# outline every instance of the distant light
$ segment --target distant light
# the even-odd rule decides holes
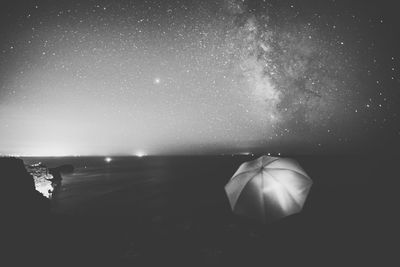
[[[147,155],[143,152],[137,152],[136,151],[135,156],[140,157],[146,156]]]
[[[154,81],[155,84],[160,84],[161,81],[160,78],[155,78]]]
[[[105,162],[109,163],[113,160],[112,159],[111,157],[107,157],[103,160],[105,160]]]

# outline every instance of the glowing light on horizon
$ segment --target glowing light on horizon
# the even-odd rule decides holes
[[[282,154],[352,153],[352,147],[360,145],[365,152],[371,145],[385,149],[393,147],[386,144],[398,143],[396,108],[397,97],[392,99],[392,90],[397,84],[394,74],[381,76],[374,63],[381,62],[384,69],[397,70],[397,57],[369,51],[370,41],[382,38],[367,19],[357,19],[355,27],[337,27],[334,34],[326,32],[326,18],[336,27],[342,9],[321,8],[321,17],[314,18],[307,4],[295,8],[277,3],[246,4],[244,0],[194,1],[185,6],[179,1],[170,1],[166,4],[150,1],[144,5],[117,0],[109,7],[101,6],[95,1],[37,1],[37,5],[20,5],[16,3],[9,9],[0,9],[7,24],[19,26],[5,28],[0,39],[0,68],[2,77],[0,87],[0,155],[9,154],[31,157],[50,157],[95,156],[101,159],[111,155],[116,162],[118,156],[140,157],[154,155],[221,154],[238,156],[243,151],[249,156],[254,152],[279,149]],[[366,142],[382,131],[383,136],[394,138],[383,142]],[[359,72],[365,69],[371,70],[370,79],[363,79]],[[364,66],[364,52],[373,59]],[[366,29],[360,36],[358,28]],[[136,153],[143,149],[147,153]],[[365,138],[356,138],[362,134]]]
[[[73,153],[70,152],[70,149],[67,148],[67,145],[63,145],[56,143],[58,144],[50,144],[52,145],[47,144],[42,146],[36,146],[31,148],[27,148],[28,152],[20,154],[21,156],[30,157],[64,157],[71,156]]]
[[[137,153],[136,151],[135,156],[139,157],[143,157],[146,156],[146,153],[145,153],[141,151],[138,152]]]
[[[112,159],[111,157],[107,157],[103,160],[105,160],[105,162],[109,163],[113,160]]]

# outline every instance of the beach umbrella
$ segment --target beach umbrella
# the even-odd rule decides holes
[[[294,159],[263,156],[257,159],[243,163],[235,173],[225,187],[226,192],[233,212],[237,214],[255,218],[264,222],[272,222],[289,215],[297,213],[301,211],[312,184],[312,180]]]

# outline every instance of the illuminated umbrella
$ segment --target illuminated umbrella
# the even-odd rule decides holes
[[[225,187],[226,192],[232,209],[234,213],[258,219],[264,222],[271,222],[287,216],[301,211],[306,199],[312,185],[312,181],[310,178],[295,160],[284,158],[263,156],[255,160],[243,163],[232,177]]]

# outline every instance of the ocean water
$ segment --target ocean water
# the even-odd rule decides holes
[[[313,180],[314,184],[302,212],[268,225],[235,215],[231,211],[224,187],[241,163],[257,158],[256,156],[241,156],[124,157],[112,157],[111,162],[106,162],[104,157],[32,158],[24,158],[25,163],[44,162],[49,168],[71,163],[75,168],[74,173],[63,176],[62,186],[52,201],[53,213],[58,216],[61,230],[57,239],[61,247],[67,251],[70,259],[85,258],[88,263],[105,262],[118,265],[157,266],[168,264],[187,266],[241,266],[267,259],[274,266],[282,261],[291,263],[326,264],[328,259],[338,264],[349,263],[355,264],[377,260],[388,259],[393,249],[389,244],[397,233],[397,206],[400,200],[397,190],[400,184],[397,168],[400,157],[392,156],[308,156],[294,157]]]
[[[40,161],[49,167],[55,167],[64,164],[72,164],[76,168],[73,174],[64,174],[61,188],[54,200],[53,210],[57,213],[80,215],[113,215],[130,216],[135,214],[137,210],[174,210],[201,207],[208,205],[228,205],[223,189],[224,185],[230,178],[243,160],[250,160],[251,157],[236,156],[232,157],[204,157],[195,156],[189,157],[112,157],[111,162],[106,162],[105,157],[88,157],[48,158],[29,158],[24,160],[28,163]]]

